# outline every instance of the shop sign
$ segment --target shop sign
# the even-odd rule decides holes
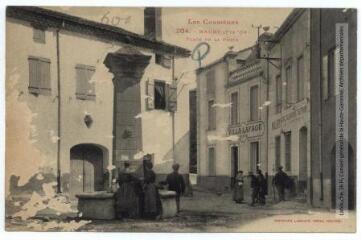
[[[262,121],[251,121],[253,122],[248,122],[242,123],[238,125],[234,126],[230,126],[228,130],[228,135],[236,135],[240,136],[240,138],[241,142],[245,141],[245,140],[250,138],[262,136],[264,133],[264,122]]]
[[[307,112],[307,105],[305,105],[301,107],[300,108],[293,111],[287,114],[272,122],[272,130],[280,128],[283,124],[287,123],[293,120]]]

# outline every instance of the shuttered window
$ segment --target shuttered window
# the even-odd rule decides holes
[[[292,83],[293,85],[292,78],[292,68],[290,64],[286,69],[286,75],[285,73],[286,79],[286,104],[288,105],[292,103],[292,88],[293,90]]]
[[[303,100],[305,96],[304,95],[304,87],[305,83],[304,74],[304,60],[303,56],[302,56],[297,59],[297,100],[299,101]]]
[[[45,95],[50,95],[51,91],[51,87],[50,66],[50,60],[48,59],[36,57],[30,57],[28,58],[29,66],[29,92],[38,95],[38,94]]]
[[[86,100],[94,100],[96,96],[95,93],[95,84],[94,79],[92,79],[93,76],[95,72],[95,67],[84,65],[79,64],[75,66],[76,74],[76,97],[77,99]]]
[[[235,92],[231,94],[231,124],[234,125],[238,123],[238,92]]]
[[[170,112],[177,112],[177,84],[172,82],[173,83],[167,83],[163,80],[158,80],[148,79],[146,82],[145,94],[145,98],[147,110],[159,109],[160,110],[167,110]]]
[[[215,148],[213,147],[209,147],[208,150],[208,155],[209,171],[209,175],[212,176],[216,175],[216,163]]]
[[[164,110],[166,109],[166,85],[164,81],[155,81],[154,84],[154,105],[155,109],[159,109]]]
[[[45,43],[45,29],[41,27],[37,26],[34,26],[33,29],[33,40],[36,42],[41,43]]]
[[[259,110],[258,95],[258,86],[254,86],[250,88],[250,120],[253,121],[258,120],[259,118],[259,113],[258,115]]]
[[[282,80],[280,75],[279,74],[276,78],[276,113],[280,113],[282,110]]]

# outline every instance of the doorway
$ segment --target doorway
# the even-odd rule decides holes
[[[70,197],[75,200],[75,195],[81,193],[86,193],[104,190],[103,173],[103,150],[95,145],[89,144],[81,144],[75,146],[71,148],[70,153]]]
[[[302,127],[299,132],[299,182],[298,186],[299,185],[298,189],[300,193],[302,193],[306,194],[307,192],[307,129],[306,127]]]
[[[231,149],[231,188],[233,188],[235,184],[235,179],[237,175],[238,169],[238,146],[232,146]]]

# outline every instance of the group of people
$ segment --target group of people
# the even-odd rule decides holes
[[[124,163],[124,168],[122,172],[118,174],[117,182],[119,186],[115,194],[115,203],[116,215],[118,219],[127,218],[139,218],[154,219],[161,215],[162,207],[159,192],[160,186],[156,184],[156,175],[153,169],[153,165],[148,156],[146,155],[143,162],[144,168],[144,180],[137,177],[130,168],[130,164],[127,162]],[[175,163],[172,167],[173,168],[173,172],[167,176],[166,180],[161,183],[164,185],[168,185],[168,190],[177,192],[176,193],[177,210],[179,211],[180,205],[180,196],[185,192],[185,183],[183,177],[178,172],[180,165]]]
[[[261,205],[265,205],[266,201],[266,196],[268,193],[267,172],[265,177],[261,170],[257,168],[256,175],[253,174],[253,172],[249,172],[247,177],[250,179],[251,197],[251,206],[253,206],[257,203]],[[278,201],[285,201],[285,189],[291,189],[292,181],[290,177],[283,171],[283,167],[280,166],[272,181],[272,185],[276,187],[278,194]],[[244,203],[244,178],[243,171],[238,171],[237,175],[235,176],[234,183],[233,200],[237,203]]]

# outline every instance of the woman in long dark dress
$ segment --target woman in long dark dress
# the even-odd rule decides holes
[[[157,217],[160,213],[161,209],[161,204],[159,195],[158,190],[155,183],[156,177],[155,173],[152,169],[154,165],[150,162],[148,162],[145,167],[144,180],[144,198],[143,213],[145,218],[149,218],[153,219]]]
[[[139,179],[131,172],[129,167],[129,163],[125,163],[123,172],[119,174],[118,180],[119,188],[115,194],[116,204],[116,214],[117,218],[135,218],[139,217],[141,208],[139,199],[141,192],[141,187]]]
[[[243,185],[244,183],[243,175],[243,171],[239,171],[236,176],[235,181],[234,191],[233,196],[233,200],[237,203],[242,203],[244,199]]]

